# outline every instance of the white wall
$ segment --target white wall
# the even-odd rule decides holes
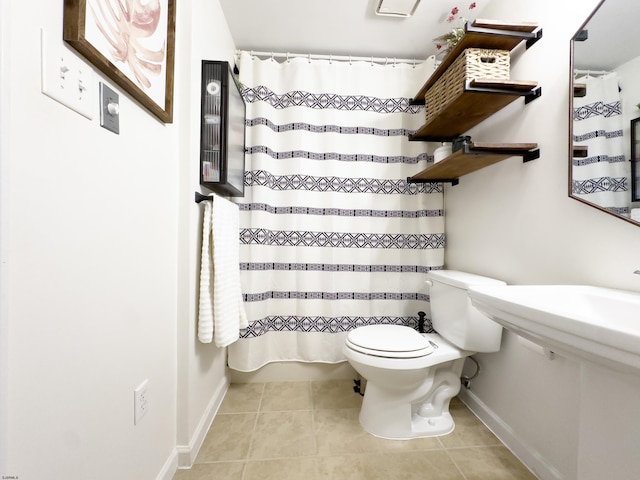
[[[470,134],[477,141],[514,142],[539,142],[541,158],[525,164],[518,158],[513,158],[461,178],[459,186],[445,188],[447,245],[445,263],[448,268],[464,270],[501,279],[513,284],[589,284],[640,291],[640,276],[632,274],[640,265],[640,228],[568,198],[569,40],[598,2],[579,0],[560,2],[549,0],[494,0],[481,14],[486,18],[538,21],[543,28],[543,38],[530,49],[515,52],[512,63],[512,79],[538,80],[542,86],[543,96],[528,105],[517,101],[472,130]],[[483,368],[480,377],[472,382],[471,399],[521,447],[527,449],[529,463],[541,469],[542,478],[578,478],[580,439],[586,432],[581,426],[581,368],[577,362],[562,358],[551,361],[523,347],[514,334],[505,333],[502,351],[496,354],[477,356]]]
[[[235,50],[217,1],[178,2],[174,125],[163,125],[120,90],[120,136],[99,127],[97,104],[90,121],[40,93],[40,28],[45,30],[52,46],[62,47],[63,2],[4,0],[1,5],[0,107],[1,146],[0,231],[0,332],[2,339],[0,390],[0,475],[13,475],[25,480],[51,478],[79,479],[170,478],[177,463],[176,445],[190,447],[196,431],[225,390],[224,351],[195,344],[195,295],[200,211],[192,196],[198,184],[199,59],[230,59]],[[133,423],[133,389],[147,378],[149,411],[137,427]]]
[[[7,243],[6,234],[8,227],[8,219],[6,213],[6,206],[8,198],[8,162],[3,160],[8,158],[9,146],[8,134],[10,122],[7,114],[10,96],[8,89],[4,86],[8,84],[7,57],[9,53],[8,22],[8,14],[9,10],[7,2],[1,2],[0,7],[0,425],[7,425],[9,416],[8,409],[7,389],[8,383],[8,311],[7,304],[8,292],[6,287],[8,283],[7,260]],[[7,462],[7,447],[8,437],[6,428],[0,428],[0,472],[5,470]]]
[[[202,0],[182,3],[179,12],[188,27],[179,32],[177,40],[180,46],[181,73],[177,86],[184,103],[179,119],[181,149],[179,163],[179,212],[178,239],[179,245],[178,290],[178,436],[177,441],[181,466],[190,466],[194,459],[198,448],[228,387],[229,381],[226,371],[226,349],[219,349],[213,344],[201,344],[197,339],[197,295],[201,241],[202,207],[194,202],[194,191],[210,192],[199,187],[200,102],[201,60],[223,60],[234,64],[235,47],[218,1]]]

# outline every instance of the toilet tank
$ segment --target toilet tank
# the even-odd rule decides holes
[[[472,286],[493,285],[506,285],[503,281],[464,272],[449,270],[430,271],[427,275],[429,286],[431,319],[433,327],[441,336],[461,349],[476,352],[495,352],[500,349],[502,326],[485,316],[472,305],[467,293],[468,288]]]

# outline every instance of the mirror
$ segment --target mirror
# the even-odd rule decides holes
[[[571,41],[571,92],[569,184],[569,196],[622,219],[640,225],[640,120],[640,82],[640,44],[635,37],[638,19],[640,15],[640,2],[630,2],[626,0],[602,0]]]

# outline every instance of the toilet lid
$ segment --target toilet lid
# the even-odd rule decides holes
[[[369,325],[371,326],[360,327],[353,330],[347,335],[347,342],[351,348],[365,353],[384,357],[399,358],[419,357],[432,353],[433,347],[426,338],[415,330],[409,327],[397,325]]]

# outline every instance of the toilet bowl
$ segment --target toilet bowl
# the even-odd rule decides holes
[[[477,352],[499,351],[502,327],[486,317],[472,306],[466,292],[470,285],[504,284],[497,280],[456,271],[441,270],[428,273],[433,328],[439,333],[422,334],[407,326],[393,325],[372,325],[356,328],[348,334],[343,351],[349,363],[367,382],[359,419],[363,429],[376,436],[391,439],[405,439],[444,435],[453,431],[455,424],[449,412],[449,402],[460,391],[460,378],[465,358]]]

